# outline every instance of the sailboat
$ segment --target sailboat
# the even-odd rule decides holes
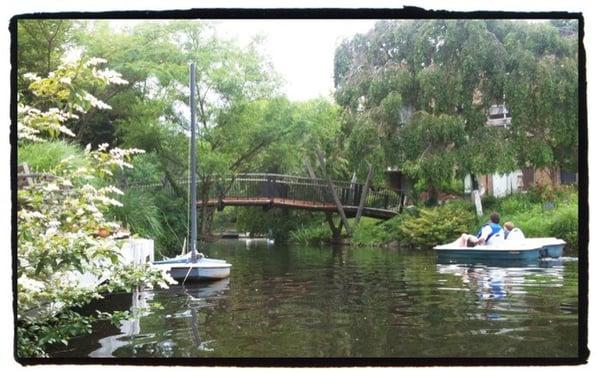
[[[190,122],[191,126],[190,147],[190,172],[189,195],[189,214],[190,218],[189,239],[189,243],[190,251],[186,254],[173,258],[165,260],[153,262],[153,266],[159,269],[166,270],[173,279],[177,280],[181,280],[183,284],[187,281],[200,281],[221,279],[229,276],[231,265],[224,260],[207,258],[202,254],[197,252],[197,228],[196,199],[196,139],[195,92],[195,63],[190,63],[190,105],[191,115]]]

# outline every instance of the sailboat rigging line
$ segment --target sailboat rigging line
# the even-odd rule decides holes
[[[183,280],[181,284],[182,284],[182,287],[185,283],[185,282],[187,279],[190,273],[192,268],[193,268],[193,264],[190,264],[190,266],[186,275]]]

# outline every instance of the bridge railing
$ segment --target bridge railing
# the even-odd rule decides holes
[[[330,188],[326,180],[304,177],[273,174],[243,174],[233,177],[225,177],[214,180],[209,190],[208,199],[221,199],[226,197],[230,199],[269,198],[283,198],[300,201],[309,204],[335,204]],[[370,190],[366,196],[365,206],[369,208],[398,211],[401,204],[401,196],[390,190],[382,190],[376,191]],[[361,184],[338,181],[332,181],[333,186],[343,206],[359,206],[363,185]]]
[[[265,174],[249,173],[232,176],[211,177],[208,189],[208,199],[220,200],[225,198],[232,199],[253,199],[262,198],[269,199],[282,198],[301,201],[305,204],[321,205],[326,204],[335,205],[328,182],[324,179],[276,174]],[[372,209],[377,209],[398,211],[401,206],[401,196],[394,192],[386,189],[376,190],[370,190],[366,196],[365,207]],[[336,180],[331,182],[343,206],[358,206],[364,185]],[[170,185],[155,184],[139,186],[130,186],[130,188],[139,188],[147,191],[162,188],[171,189]],[[177,184],[184,189],[188,181],[184,179],[177,181]],[[203,186],[199,184],[197,197],[200,199]]]

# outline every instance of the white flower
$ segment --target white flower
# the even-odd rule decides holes
[[[64,84],[70,85],[71,83],[71,78],[69,77],[63,77],[59,79],[59,83],[60,82]]]
[[[28,221],[35,218],[36,219],[45,219],[46,217],[41,213],[37,211],[30,211],[23,209],[19,211],[19,216],[23,219],[27,221]]]
[[[92,106],[97,108],[100,109],[111,109],[113,108],[109,105],[98,99],[92,95],[87,92],[86,92],[84,96],[84,100],[88,101]]]
[[[17,126],[18,134],[18,138],[23,139],[27,139],[33,141],[42,142],[45,140],[44,139],[37,136],[36,136],[40,131],[24,124],[22,122],[18,122],[18,128]]]
[[[50,183],[44,187],[44,190],[47,192],[52,192],[59,191],[60,189],[57,185],[53,183]]]
[[[110,185],[102,188],[98,191],[101,193],[115,193],[119,195],[124,195],[124,194],[121,190],[114,186]]]
[[[108,83],[117,84],[126,84],[129,82],[123,79],[122,80],[121,74],[112,70],[106,69],[102,70],[98,70],[94,69],[92,73],[95,77],[101,79],[106,82]]]
[[[52,236],[57,234],[58,230],[56,227],[51,227],[47,229],[45,234],[47,237]]]
[[[85,66],[89,67],[90,66],[95,66],[99,64],[103,64],[107,62],[105,59],[96,57],[91,57],[85,64]]]
[[[76,136],[70,129],[65,126],[60,126],[58,130],[65,134],[71,136],[75,137]]]
[[[44,289],[46,285],[42,282],[29,278],[24,274],[18,279],[18,285],[20,285],[26,290],[32,292],[38,292]]]
[[[37,74],[33,73],[25,73],[24,75],[23,73],[23,78],[24,78],[28,80],[35,81],[40,81],[41,79]]]

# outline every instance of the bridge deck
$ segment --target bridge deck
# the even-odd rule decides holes
[[[205,205],[212,207],[217,207],[221,204],[224,206],[252,206],[275,207],[287,207],[291,208],[329,212],[337,212],[336,204],[325,203],[314,201],[292,199],[276,197],[272,198],[262,197],[226,197],[221,200],[217,199],[209,199]],[[397,212],[390,210],[364,207],[362,215],[374,218],[383,219],[388,219],[397,215]],[[351,217],[356,215],[359,206],[343,206],[345,213]],[[197,206],[203,206],[203,201],[198,201]]]

